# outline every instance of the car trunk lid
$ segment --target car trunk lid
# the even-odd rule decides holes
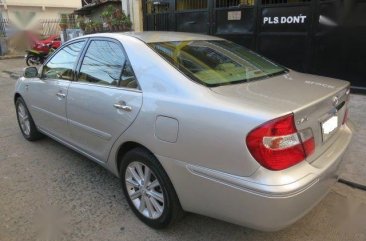
[[[240,84],[223,86],[212,88],[215,93],[240,100],[253,105],[266,111],[270,112],[274,115],[280,116],[289,113],[294,113],[296,127],[300,131],[311,127],[314,137],[315,143],[315,152],[307,158],[307,162],[312,162],[332,144],[337,137],[337,133],[342,124],[346,112],[348,99],[349,87],[349,82],[328,78],[299,73],[291,70],[289,73],[283,75],[261,80]]]

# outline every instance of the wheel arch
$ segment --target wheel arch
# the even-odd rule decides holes
[[[19,97],[21,97],[22,98],[21,94],[17,92],[14,94],[14,104]]]
[[[129,151],[135,148],[137,148],[139,147],[144,149],[154,155],[153,152],[148,149],[148,148],[141,144],[133,141],[126,141],[128,142],[124,142],[118,149],[116,157],[116,163],[118,175],[119,175],[120,169],[124,155]]]

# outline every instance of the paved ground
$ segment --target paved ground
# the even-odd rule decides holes
[[[350,119],[353,123],[355,127],[354,137],[347,153],[346,154],[345,159],[346,161],[342,177],[353,182],[359,183],[366,186],[366,95],[351,95],[350,114]]]
[[[173,240],[320,240],[366,240],[366,192],[351,188],[342,184],[337,184],[321,203],[300,221],[285,230],[274,233],[265,233],[245,228],[197,215],[190,214],[178,224],[166,231],[155,231],[145,226],[134,216],[122,194],[119,180],[91,161],[48,138],[32,143],[25,141],[18,130],[12,100],[12,93],[16,75],[22,67],[24,60],[0,60],[0,241],[52,240]],[[347,164],[344,174],[345,178],[366,183],[365,150],[365,136],[366,98],[362,96],[352,96],[351,114],[358,130],[347,157]]]

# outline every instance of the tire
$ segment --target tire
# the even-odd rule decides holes
[[[126,153],[121,161],[120,175],[122,183],[122,189],[130,207],[138,218],[147,225],[153,228],[158,229],[166,228],[179,220],[184,214],[173,186],[168,176],[159,162],[154,155],[145,149],[138,147]],[[146,175],[146,166],[151,172],[150,178],[146,182],[140,183],[133,177],[131,167],[139,177]],[[138,166],[139,164],[144,175],[139,175]],[[158,182],[158,186],[153,187],[157,180]],[[148,206],[153,210],[154,211],[150,212]],[[131,195],[134,195],[138,198],[131,197]],[[142,206],[141,211],[137,208]]]
[[[24,138],[28,140],[29,141],[35,141],[41,139],[44,135],[38,131],[38,130],[32,118],[23,98],[19,97],[18,97],[15,102],[17,118],[19,126],[20,129]]]
[[[33,66],[38,64],[34,64],[31,62],[31,58],[37,58],[33,55],[27,55],[26,60],[27,67],[28,66]],[[39,62],[41,62],[40,60]]]

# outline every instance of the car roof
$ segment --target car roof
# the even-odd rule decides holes
[[[147,43],[162,42],[175,41],[179,41],[200,40],[221,40],[220,38],[212,36],[200,34],[181,32],[156,31],[145,31],[143,32],[126,32],[122,34],[126,35],[131,36],[139,39]]]
[[[143,31],[141,32],[134,32],[112,33],[103,33],[99,34],[87,35],[85,37],[91,36],[98,37],[116,37],[122,35],[133,37],[138,39],[146,43],[168,42],[171,41],[180,41],[203,40],[221,40],[223,39],[213,36],[212,36],[200,34],[181,32],[156,31]]]

